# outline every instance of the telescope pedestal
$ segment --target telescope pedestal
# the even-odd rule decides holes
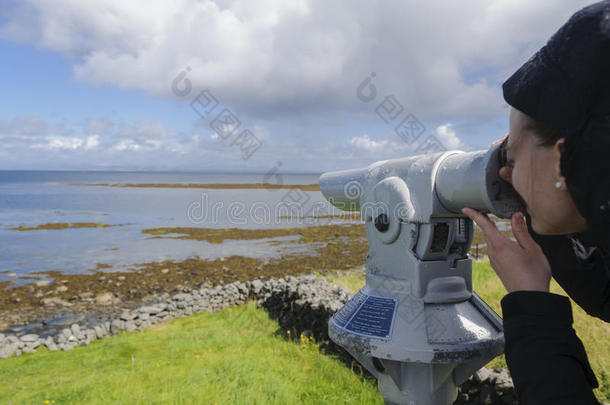
[[[362,321],[371,323],[375,329],[384,322],[382,313],[376,322],[373,315],[367,314],[373,307],[364,303],[352,315],[352,322],[341,328],[334,317],[329,324],[330,338],[343,347],[377,378],[380,392],[386,400],[396,404],[423,405],[449,405],[456,399],[458,386],[467,380],[469,376],[492,359],[502,353],[504,340],[501,330],[501,320],[475,294],[471,299],[458,304],[438,305],[424,305],[420,315],[407,313],[419,305],[416,300],[411,301],[407,298],[397,307],[393,326],[390,337],[386,339],[372,337],[350,331],[362,327]],[[353,298],[362,302],[362,295]],[[350,315],[338,312],[336,316]]]
[[[456,399],[458,386],[478,369],[503,352],[502,320],[472,290],[471,278],[472,260],[454,255],[447,255],[445,260],[422,261],[417,256],[417,237],[434,238],[433,232],[423,232],[421,227],[429,224],[401,224],[396,240],[387,244],[375,237],[376,229],[372,221],[366,224],[371,248],[368,254],[366,284],[329,322],[329,334],[332,340],[343,347],[377,378],[380,392],[388,403],[416,405],[449,405]],[[463,218],[443,218],[432,222],[447,235],[459,236],[455,228],[463,228]],[[471,236],[467,236],[462,243],[469,243]]]

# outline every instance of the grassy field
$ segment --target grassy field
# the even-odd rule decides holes
[[[147,331],[122,335],[94,342],[88,347],[80,347],[68,352],[51,352],[41,349],[34,353],[0,361],[0,404],[44,404],[48,401],[57,404],[330,404],[382,404],[383,400],[378,393],[375,381],[354,374],[348,367],[331,357],[320,354],[316,344],[305,340],[294,342],[286,338],[275,321],[270,320],[266,312],[256,309],[254,302],[227,309],[215,314],[199,314],[155,326]]]
[[[597,398],[610,403],[610,324],[588,315],[576,304],[572,302],[574,321],[574,328],[585,347],[592,367],[596,374],[600,387],[596,392]],[[501,315],[501,309],[500,302],[506,291],[490,266],[489,260],[473,261],[473,286],[475,290],[497,313]],[[326,276],[329,281],[342,285],[354,293],[364,285],[364,273],[346,272],[339,272],[333,275]],[[486,366],[491,368],[500,367],[507,368],[504,356],[499,356]],[[568,295],[552,280],[551,291],[558,294]]]
[[[43,348],[34,353],[0,361],[0,404],[76,404],[192,404],[323,404],[330,403],[353,404],[383,404],[374,381],[358,375],[336,359],[321,354],[315,342],[288,339],[266,312],[257,309],[252,302],[214,314],[200,314],[158,325],[146,331],[122,335],[94,342],[88,347],[80,347],[68,352],[49,352]],[[610,401],[609,376],[602,371],[610,369],[610,327],[574,306],[575,327],[585,346],[602,387],[596,393],[600,400]],[[505,293],[488,262],[475,262],[473,274],[475,289],[496,311],[500,311],[499,301]],[[355,291],[363,284],[363,273],[343,272],[327,277]],[[502,356],[490,363],[489,367],[506,367]],[[555,284],[552,290],[560,292]]]

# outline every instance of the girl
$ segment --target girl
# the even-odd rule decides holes
[[[509,293],[501,301],[504,320],[506,358],[521,405],[562,404],[598,404],[591,390],[598,385],[582,344],[572,328],[572,314],[569,299],[549,292],[550,277],[554,278],[575,302],[589,314],[610,323],[610,1],[606,0],[589,6],[576,13],[540,50],[503,84],[504,98],[511,106],[509,121],[510,133],[502,140],[508,163],[500,171],[500,177],[511,183],[527,205],[526,213],[515,213],[511,220],[516,243],[501,233],[487,216],[470,208],[461,211],[479,226],[487,239],[489,261]]]

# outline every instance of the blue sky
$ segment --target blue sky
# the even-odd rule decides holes
[[[501,82],[530,57],[571,14],[589,2],[571,1],[474,1],[459,5],[454,2],[387,1],[383,2],[306,0],[289,2],[279,0],[199,1],[194,0],[130,2],[111,0],[87,2],[29,0],[17,2],[6,0],[0,12],[0,81],[3,91],[0,100],[0,169],[80,169],[266,171],[279,161],[287,172],[317,172],[363,166],[378,160],[417,154],[433,138],[443,149],[482,150],[507,131],[508,106],[502,101]],[[201,120],[190,104],[204,89],[219,102],[206,120]],[[417,139],[406,142],[394,129],[409,114],[418,120]],[[373,71],[376,96],[371,102],[358,97],[358,87]],[[187,68],[191,91],[183,96],[172,90],[172,81]],[[212,120],[226,107],[242,124],[211,127]]]

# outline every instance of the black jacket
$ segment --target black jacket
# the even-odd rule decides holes
[[[520,405],[599,404],[591,391],[599,385],[590,366],[583,346],[572,327],[572,314],[570,300],[566,297],[550,293],[527,291],[518,291],[506,295],[501,302],[503,312],[506,344],[505,349],[507,363],[515,385]],[[527,218],[528,229],[533,238],[541,247],[550,263],[553,277],[578,305],[589,314],[610,323],[610,259],[604,250],[592,247],[589,233],[558,236],[537,235],[531,228],[529,214]]]

